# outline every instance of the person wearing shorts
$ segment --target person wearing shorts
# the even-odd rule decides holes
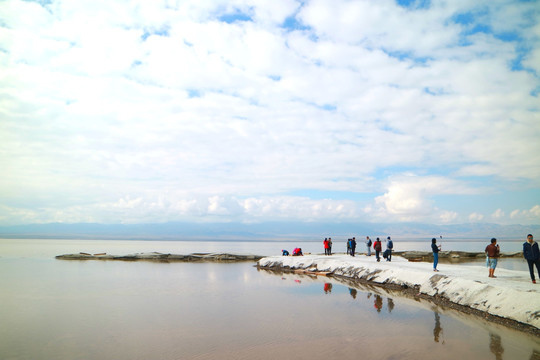
[[[495,269],[497,265],[497,261],[500,255],[500,249],[498,244],[496,238],[492,238],[490,244],[486,247],[485,252],[487,256],[487,265],[489,270],[489,274],[488,276],[492,278],[497,278],[494,274]]]

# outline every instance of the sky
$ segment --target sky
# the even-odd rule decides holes
[[[540,1],[470,0],[435,1],[421,0],[346,1],[244,0],[149,1],[57,0],[26,1],[0,0],[0,225],[39,223],[100,223],[223,222],[256,223],[275,221],[458,224],[469,223],[540,224]]]

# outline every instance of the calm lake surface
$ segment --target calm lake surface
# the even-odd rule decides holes
[[[276,273],[256,269],[253,263],[169,263],[102,261],[63,261],[54,259],[55,255],[81,252],[123,254],[154,251],[183,254],[195,252],[230,252],[244,254],[278,255],[282,248],[302,247],[306,252],[321,252],[320,242],[285,243],[281,242],[228,242],[46,240],[0,240],[0,359],[263,359],[288,358],[317,360],[330,358],[349,359],[540,359],[540,339],[451,310],[374,287],[365,287],[328,278]],[[504,252],[520,251],[521,242],[500,245]],[[482,251],[486,243],[466,244],[472,248],[459,250]],[[411,243],[406,246],[419,246],[429,248],[429,243]],[[452,244],[443,242],[443,248]]]

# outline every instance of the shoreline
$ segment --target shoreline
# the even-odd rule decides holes
[[[167,262],[239,262],[248,261],[255,262],[260,260],[264,256],[256,255],[244,255],[225,253],[194,253],[186,255],[154,252],[148,253],[140,253],[124,255],[115,255],[104,253],[89,254],[89,253],[81,252],[77,254],[66,254],[55,256],[56,259],[61,260],[99,260],[104,261],[108,260],[115,261],[144,261]]]
[[[433,272],[431,263],[421,262],[409,262],[405,258],[395,257],[392,262],[376,262],[374,257],[339,255],[326,256],[322,255],[308,255],[295,257],[274,256],[261,259],[258,263],[258,269],[281,272],[299,272],[311,276],[323,272],[340,282],[357,284],[365,286],[374,286],[398,292],[407,297],[424,300],[524,332],[540,337],[540,301],[540,286],[536,287],[530,281],[528,271],[500,270],[501,276],[495,279],[487,279],[487,271],[484,267],[447,264],[439,265],[440,272]]]

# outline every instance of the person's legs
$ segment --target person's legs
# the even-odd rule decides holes
[[[496,278],[496,276],[494,274],[495,269],[497,265],[497,259],[493,258],[490,258],[489,261],[490,266],[489,269],[489,277]]]
[[[534,263],[536,266],[539,277],[540,279],[540,259],[534,262]]]
[[[434,253],[433,255],[434,259],[434,262],[433,267],[434,271],[437,270],[438,260],[438,253]]]
[[[532,281],[535,282],[534,267],[534,260],[531,260],[527,259],[528,266],[529,268],[530,276]],[[540,277],[540,272],[539,275]]]

